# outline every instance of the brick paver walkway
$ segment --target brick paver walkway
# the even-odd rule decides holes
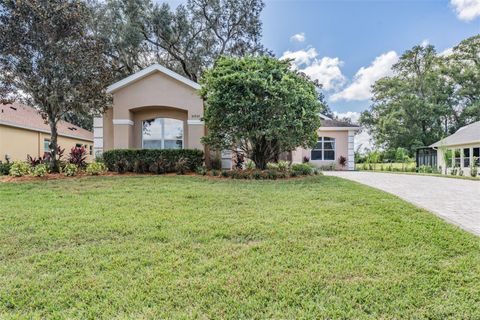
[[[419,175],[365,172],[325,172],[326,175],[336,176],[358,182],[387,192],[395,195],[407,201],[432,212],[451,223],[455,224],[468,231],[480,236],[480,181],[476,181]]]

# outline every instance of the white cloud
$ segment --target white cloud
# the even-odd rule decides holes
[[[480,16],[480,1],[478,0],[451,0],[450,2],[451,4],[454,8],[459,19],[465,21],[470,21]]]
[[[334,115],[339,118],[347,118],[352,120],[352,122],[357,124],[359,120],[360,116],[360,113],[358,112],[348,111],[343,113],[334,111]]]
[[[372,62],[370,66],[360,68],[355,75],[352,83],[340,92],[333,94],[330,98],[331,101],[346,100],[346,101],[359,100],[366,100],[372,98],[371,87],[379,78],[391,75],[392,73],[391,67],[398,61],[399,57],[395,51],[390,51],[379,56]]]
[[[420,45],[425,48],[426,47],[430,44],[430,43],[428,39],[424,39],[421,43]]]
[[[305,35],[305,33],[301,32],[303,33],[299,33],[294,35],[290,37],[290,40],[296,42],[304,42],[306,38]]]
[[[344,64],[339,58],[323,57],[320,59],[315,59],[312,64],[301,71],[303,72],[313,80],[316,80],[323,85],[323,89],[327,91],[335,89],[338,90],[346,81],[346,79],[342,73],[340,67]]]
[[[340,88],[345,83],[346,79],[342,73],[340,68],[344,63],[338,58],[326,57],[318,58],[318,53],[314,47],[307,50],[291,51],[285,51],[280,59],[293,59],[293,66],[300,71],[303,72],[313,80],[318,80],[323,85],[323,89],[327,91]]]
[[[293,59],[293,64],[298,68],[299,68],[303,65],[310,65],[313,60],[318,56],[318,54],[315,48],[311,48],[307,50],[289,51],[284,52],[281,58],[279,59]]]
[[[453,55],[453,48],[449,47],[451,48],[448,48],[439,53],[439,57],[440,56],[446,57],[451,55],[452,53]]]

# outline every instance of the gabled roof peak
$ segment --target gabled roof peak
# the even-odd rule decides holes
[[[137,72],[111,85],[107,87],[107,92],[112,93],[132,83],[150,75],[156,72],[160,72],[170,77],[191,87],[196,90],[200,89],[201,86],[197,83],[169,69],[159,64],[154,64]]]

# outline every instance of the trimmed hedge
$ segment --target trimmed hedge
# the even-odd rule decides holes
[[[140,170],[144,172],[153,171],[158,173],[163,172],[175,172],[177,164],[180,159],[186,159],[188,171],[193,171],[203,165],[204,157],[203,151],[196,149],[116,149],[112,150],[106,151],[103,154],[103,160],[106,166],[109,171],[118,171],[121,166],[122,171],[127,171],[132,172]],[[152,167],[159,166],[160,163],[163,167],[161,168],[152,169]]]

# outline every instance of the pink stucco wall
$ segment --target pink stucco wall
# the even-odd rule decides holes
[[[335,138],[335,160],[330,161],[314,160],[310,160],[310,163],[316,166],[320,167],[329,165],[335,162],[335,169],[340,170],[346,170],[349,168],[347,166],[343,167],[339,165],[339,160],[340,156],[344,156],[348,160],[348,130],[330,131],[323,131],[319,128],[318,133],[319,137],[328,137]],[[304,157],[311,159],[311,149],[298,148],[292,152],[292,162],[297,163],[302,162]]]

